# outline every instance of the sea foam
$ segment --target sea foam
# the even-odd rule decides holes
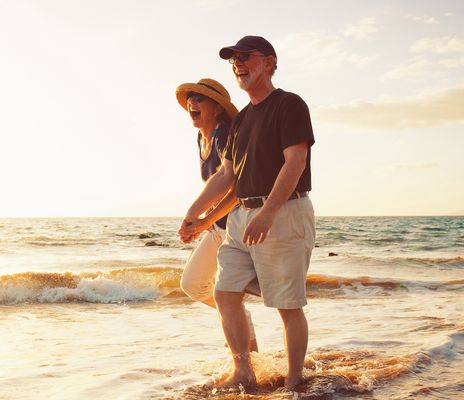
[[[83,273],[79,274],[65,273],[24,273],[0,277],[0,304],[37,303],[56,303],[79,302],[104,303],[117,303],[134,301],[155,300],[179,287],[180,272],[177,268],[164,267],[156,268],[136,268],[112,271],[108,273]]]

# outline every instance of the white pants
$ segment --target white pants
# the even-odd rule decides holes
[[[193,251],[185,266],[180,283],[182,290],[190,297],[195,300],[203,302],[206,300],[213,298],[214,287],[217,270],[217,256],[218,250],[224,240],[226,235],[226,231],[215,224],[212,229],[207,231],[197,246]],[[250,330],[250,339],[255,339],[255,335],[254,328],[249,311],[245,310]]]

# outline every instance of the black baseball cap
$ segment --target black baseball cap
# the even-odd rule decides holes
[[[277,58],[276,53],[271,43],[264,38],[259,36],[246,36],[238,41],[236,45],[225,47],[220,50],[219,54],[222,59],[227,59],[231,58],[234,52],[251,52],[256,50],[261,52],[264,56],[269,56],[271,55]]]

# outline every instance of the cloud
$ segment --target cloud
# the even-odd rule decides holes
[[[365,18],[361,20],[355,25],[353,24],[348,24],[345,29],[343,33],[345,36],[354,38],[357,40],[363,39],[372,33],[378,32],[377,22],[375,18]]]
[[[410,60],[409,63],[397,65],[382,76],[382,80],[396,79],[413,76],[416,77],[426,71],[429,72],[432,68],[432,62],[428,60],[422,56],[418,56]]]
[[[443,59],[438,61],[439,64],[444,67],[449,68],[453,68],[464,67],[464,56],[462,56],[462,57],[454,59]]]
[[[382,80],[398,79],[403,78],[408,78],[410,77],[416,79],[425,77],[432,78],[432,77],[439,78],[446,74],[446,70],[456,69],[464,67],[464,56],[453,58],[432,59],[428,58],[423,55],[413,56],[407,63],[400,64],[395,66],[381,77]]]
[[[431,38],[424,38],[420,39],[413,44],[411,48],[412,52],[429,52],[441,54],[461,52],[464,52],[464,39],[458,38],[454,36],[443,36],[445,37]]]
[[[299,59],[305,58],[303,65],[310,65],[321,69],[332,68],[336,68],[342,65],[350,64],[362,69],[369,65],[377,57],[369,55],[365,56],[350,52],[344,38],[336,34],[329,34],[311,31],[306,31],[288,35],[281,41],[277,43],[277,53],[284,53],[289,57],[293,57],[297,55]]]
[[[427,128],[451,122],[464,122],[464,87],[458,87],[432,92],[402,100],[378,102],[357,102],[352,104],[330,107],[316,108],[314,112],[315,120],[320,122],[344,124],[367,129],[393,129],[416,128]]]
[[[413,20],[425,23],[426,24],[434,24],[438,23],[437,19],[434,17],[430,17],[425,15],[421,15],[421,16],[412,17]]]
[[[382,80],[396,79],[406,77],[411,77],[415,79],[426,76],[430,78],[439,78],[440,73],[443,76],[446,69],[451,69],[462,68],[464,65],[464,39],[447,36],[432,38],[423,38],[416,41],[410,48],[413,53],[418,53],[405,63],[397,65],[383,75]]]

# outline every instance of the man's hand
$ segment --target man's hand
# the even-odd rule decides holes
[[[261,243],[264,241],[272,225],[275,215],[275,214],[265,210],[261,209],[251,220],[247,226],[244,233],[243,238],[243,243],[250,245]]]

